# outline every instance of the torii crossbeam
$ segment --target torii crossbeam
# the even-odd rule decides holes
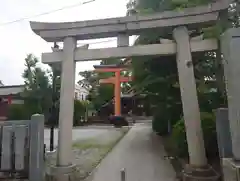
[[[115,99],[114,108],[114,115],[117,116],[121,116],[121,83],[124,82],[128,82],[132,81],[132,77],[125,77],[121,76],[121,71],[123,71],[127,69],[127,67],[126,66],[110,65],[97,65],[95,66],[94,67],[96,72],[114,72],[115,74],[115,76],[108,78],[104,79],[100,79],[99,82],[101,84],[114,84],[114,101]]]

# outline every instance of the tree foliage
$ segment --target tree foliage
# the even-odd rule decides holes
[[[25,59],[25,69],[22,76],[23,76],[24,80],[25,86],[23,94],[23,97],[25,97],[25,102],[26,106],[30,108],[30,110],[31,114],[38,113],[44,113],[45,116],[48,117],[49,109],[51,105],[51,86],[49,78],[48,73],[42,69],[37,65],[39,61],[34,55],[30,54],[29,53]]]
[[[152,106],[155,107],[154,114],[156,118],[161,119],[159,125],[164,121],[170,121],[174,122],[181,119],[182,115],[181,100],[176,59],[175,55],[168,55],[170,56],[148,57],[138,57],[132,58],[132,63],[134,80],[133,84],[137,92],[139,92],[147,94]],[[192,53],[192,55],[194,66],[194,70],[200,107],[201,111],[210,112],[218,107],[226,105],[226,101],[223,70],[222,65],[222,57],[219,50],[213,52]],[[127,6],[128,10],[127,15],[140,14],[148,14],[158,12],[162,12],[167,10],[182,11],[183,8],[195,6],[214,2],[214,0],[180,0],[182,1],[174,0],[136,0],[138,1],[131,0]],[[207,28],[203,28],[200,26],[190,33],[191,37],[202,35],[206,38],[212,37],[219,38],[222,32],[229,26],[239,26],[239,14],[236,10],[237,2],[230,5],[228,16],[223,12],[220,20],[214,25]],[[161,43],[159,39],[173,39],[171,31],[165,29],[161,29],[157,31],[149,31],[145,33],[141,33],[137,40],[136,39],[135,44],[156,44]],[[226,19],[231,19],[231,25],[226,24]]]
[[[21,95],[25,98],[24,105],[13,105],[10,110],[10,114],[9,117],[13,119],[29,119],[31,115],[37,113],[45,115],[45,123],[48,125],[57,125],[59,117],[60,98],[61,78],[61,74],[60,70],[55,67],[51,67],[51,71],[45,70],[38,66],[39,60],[33,55],[29,53],[25,59],[25,67],[22,77],[23,75],[25,85],[23,94]],[[78,125],[83,117],[84,119],[87,103],[76,100],[74,102],[74,113],[73,124]]]

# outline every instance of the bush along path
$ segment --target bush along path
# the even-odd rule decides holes
[[[76,178],[79,180],[83,180],[91,174],[91,173],[94,169],[101,161],[112,149],[124,136],[128,131],[130,129],[127,127],[123,127],[125,128],[111,129],[106,132],[108,133],[104,133],[100,136],[83,140],[75,141],[73,144],[72,150],[74,158],[74,164],[76,164]],[[48,168],[52,165],[56,165],[56,153],[51,153],[46,156],[46,167]]]
[[[155,123],[153,123],[153,128],[158,134],[162,136],[166,152],[167,151],[168,155],[167,159],[169,159],[173,165],[176,171],[179,178],[181,178],[182,171],[183,167],[188,161],[188,151],[186,135],[184,123],[184,119],[180,119],[182,120],[175,121],[175,123],[172,127],[171,133],[167,133],[167,127],[159,129],[161,121],[162,120],[155,120],[154,119]],[[218,173],[221,173],[220,162],[218,151],[217,141],[216,128],[215,117],[213,113],[203,112],[201,114],[201,124],[203,131],[205,146],[206,152],[208,159],[209,162]]]

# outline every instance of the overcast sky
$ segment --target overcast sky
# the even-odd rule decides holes
[[[126,12],[126,4],[129,0],[96,0],[92,2],[84,5],[78,5],[86,0],[0,0],[0,34],[1,46],[0,53],[0,80],[2,80],[5,85],[15,85],[24,83],[21,76],[24,68],[24,59],[28,53],[32,53],[40,58],[42,52],[47,52],[51,51],[51,44],[46,43],[46,42],[32,32],[29,25],[30,20],[36,21],[49,22],[77,21],[97,19],[125,16]],[[95,43],[89,46],[93,48],[111,47],[116,46],[116,42],[113,38],[113,41],[106,42],[106,39],[100,39],[96,40],[89,40]],[[99,62],[82,62],[77,64],[76,75],[77,72],[86,70],[93,69],[93,65]],[[64,7],[73,5],[78,4],[77,6],[60,11],[41,16],[34,16],[36,15],[58,9]],[[32,17],[32,18],[14,23],[6,23],[26,17]],[[103,43],[96,43],[94,42],[104,41]],[[86,42],[78,42],[81,44]],[[78,80],[79,76],[75,79]],[[133,38],[131,38],[132,42]]]

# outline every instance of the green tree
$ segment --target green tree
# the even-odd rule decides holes
[[[39,67],[37,65],[39,61],[34,55],[30,54],[29,53],[25,59],[25,69],[22,76],[23,76],[25,85],[23,95],[25,98],[25,105],[28,107],[31,114],[38,113],[42,113],[47,117],[48,117],[49,109],[51,105],[51,86],[49,78],[48,73]]]
[[[173,122],[180,119],[182,115],[181,100],[178,77],[178,73],[176,63],[176,58],[174,54],[170,56],[150,57],[138,57],[132,59],[132,63],[134,80],[133,85],[136,91],[147,94],[151,103],[155,108],[155,117],[159,119],[161,118],[160,125],[164,120]],[[195,75],[200,105],[200,109],[209,112],[221,105],[226,105],[225,89],[223,71],[221,61],[221,55],[219,50],[213,52],[193,53],[193,58]],[[134,1],[135,0],[129,2],[127,6],[128,10],[127,15],[138,14],[147,14],[157,12],[162,12],[168,10],[174,10],[181,11],[183,8],[196,6],[202,4],[210,3],[215,1],[209,0],[192,0],[188,1],[166,0],[142,0]],[[159,39],[173,39],[171,33],[167,30],[161,29],[157,31],[150,31],[146,33],[142,33],[135,42],[135,45],[140,44],[152,44],[161,43]],[[216,25],[206,28],[199,27],[192,31],[190,35],[191,37],[201,35],[205,38],[212,37],[219,38],[221,32],[225,30],[227,26],[225,21],[222,18]],[[233,3],[230,9],[229,16],[232,20],[232,26],[237,26],[239,23],[239,15],[236,10],[237,4]]]
[[[82,78],[82,79],[78,81],[78,84],[83,87],[87,89],[88,90],[89,90],[97,85],[95,84],[98,84],[97,73],[96,73],[92,71],[82,71],[84,72],[79,72],[79,74]]]

